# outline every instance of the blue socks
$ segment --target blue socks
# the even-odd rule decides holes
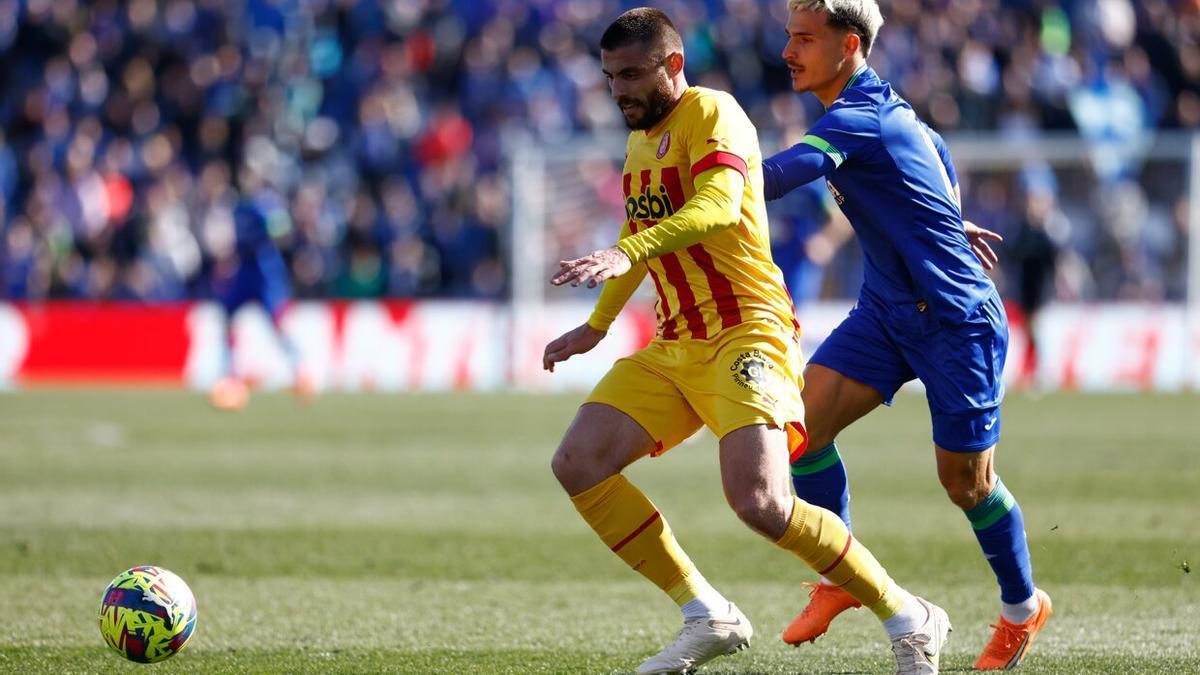
[[[815,451],[807,452],[791,465],[792,480],[797,496],[807,503],[824,508],[838,515],[848,528],[850,527],[849,502],[850,497],[846,472],[835,443],[831,443],[825,447]]]
[[[1000,584],[1002,603],[1017,604],[1028,600],[1034,593],[1031,562],[1027,544],[1022,511],[1014,498],[998,477],[993,490],[978,506],[964,512],[971,523],[980,545]]]
[[[1000,586],[1002,602],[1010,605],[1023,603],[1033,596],[1034,586],[1022,512],[1014,497],[997,476],[995,488],[979,505],[965,512],[973,528],[982,550],[993,570]],[[838,515],[849,529],[851,523],[849,508],[850,498],[847,475],[835,442],[818,450],[807,452],[791,465],[792,480],[797,496],[808,503],[827,509]]]

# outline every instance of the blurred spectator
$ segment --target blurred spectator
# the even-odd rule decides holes
[[[830,264],[839,250],[854,235],[851,226],[832,199],[824,182],[820,180],[803,185],[782,199],[769,205],[772,256],[785,274],[785,282],[796,306],[825,297],[844,297],[856,292],[862,276],[857,275],[835,290],[825,291],[828,282],[835,284],[846,280],[846,269],[830,270]]]
[[[1022,371],[1018,375],[1018,386],[1035,384],[1034,378],[1038,370],[1039,357],[1035,326],[1041,309],[1054,294],[1058,249],[1069,234],[1066,218],[1058,207],[1055,194],[1057,186],[1048,171],[1028,171],[1023,185],[1024,203],[1016,229],[1001,245],[1002,265],[1010,269],[1014,287],[1008,290],[1008,296],[1014,300],[1019,311],[1013,318],[1013,324],[1026,326],[1026,349],[1022,363]]]
[[[239,173],[248,169],[275,198],[268,225],[298,297],[505,297],[509,278],[501,243],[511,215],[505,140],[526,134],[553,148],[573,134],[624,130],[599,69],[596,42],[607,23],[634,0],[402,0],[330,0],[223,2],[216,0],[0,0],[0,212],[4,294],[13,298],[102,298],[152,301],[204,297],[233,239],[235,206],[260,195],[243,193]],[[883,0],[885,25],[872,64],[904,94],[920,115],[942,131],[993,130],[1008,134],[1074,129],[1104,146],[1096,166],[1105,186],[1138,184],[1136,156],[1118,143],[1147,128],[1200,127],[1200,12],[1191,0]],[[782,61],[784,0],[666,0],[657,4],[675,18],[686,43],[690,81],[733,91],[765,134],[809,124],[822,111],[814,99],[791,95]],[[1176,282],[1135,289],[1098,266],[1097,260],[1118,260],[1175,275],[1179,220],[1150,206],[1142,211],[1158,226],[1143,237],[1122,232],[1073,233],[1066,245],[1099,275],[1080,295],[1172,295]],[[977,219],[1015,223],[1015,179],[966,177],[966,202],[994,210]],[[597,214],[547,213],[547,221],[567,229],[549,238],[582,245]],[[1062,212],[1106,228],[1128,228],[1129,222],[1094,217],[1097,204],[1061,204]],[[602,205],[615,185],[609,167],[580,180]],[[855,289],[826,284],[824,293],[853,294]],[[795,210],[779,224],[782,232],[797,224]]]
[[[248,396],[247,386],[235,360],[235,315],[242,306],[249,303],[258,303],[269,316],[272,336],[287,357],[294,390],[303,397],[310,397],[315,390],[314,383],[303,368],[299,351],[282,327],[283,311],[292,298],[287,268],[276,244],[287,232],[285,204],[278,194],[265,185],[253,170],[243,169],[241,180],[245,198],[232,209],[232,228],[215,248],[218,252],[209,275],[212,295],[224,309],[224,333],[221,376],[210,393],[210,402],[219,409],[235,410],[244,406]]]

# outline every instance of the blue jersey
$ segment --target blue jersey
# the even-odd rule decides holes
[[[865,64],[855,73],[837,99],[797,145],[764,161],[763,170],[767,199],[776,199],[799,185],[825,175],[829,190],[855,230],[864,254],[864,281],[861,293],[867,299],[892,305],[925,303],[939,320],[960,323],[996,290],[972,252],[964,231],[957,195],[957,178],[942,138],[916,117],[912,108]]]
[[[237,267],[212,279],[215,294],[230,314],[247,302],[259,301],[271,316],[277,320],[291,294],[288,267],[269,232],[265,210],[268,204],[257,204],[251,201],[237,205],[233,215],[236,235]]]

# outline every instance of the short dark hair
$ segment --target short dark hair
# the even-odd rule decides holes
[[[639,7],[625,12],[610,24],[601,37],[600,46],[602,50],[612,50],[636,43],[653,47],[662,46],[668,51],[682,50],[682,40],[677,30],[667,15],[658,9],[646,7]]]

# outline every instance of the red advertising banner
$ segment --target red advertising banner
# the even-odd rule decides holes
[[[562,303],[529,310],[490,302],[299,302],[284,312],[278,331],[263,311],[250,306],[233,317],[233,343],[227,341],[222,309],[212,304],[145,305],[76,303],[0,304],[0,385],[117,384],[171,384],[206,389],[230,369],[265,388],[287,387],[301,371],[322,389],[400,391],[505,390],[544,391],[589,389],[615,360],[639,348],[654,336],[652,308],[632,304],[612,327],[609,335],[592,353],[576,356],[549,374],[541,369],[541,356],[546,342],[581,323],[591,311],[588,303]],[[1006,379],[1012,385],[1087,391],[1200,390],[1200,330],[1181,306],[1124,304],[1105,306],[1055,306],[1045,309],[1032,328],[1038,338],[1036,355],[1029,345],[1027,322],[1013,311]],[[806,353],[810,353],[850,310],[845,302],[804,306],[800,312]]]
[[[121,304],[51,303],[17,306],[28,346],[15,374],[23,381],[45,383],[102,381],[124,383],[182,383],[190,344],[187,321],[192,306],[184,304],[149,307]]]

